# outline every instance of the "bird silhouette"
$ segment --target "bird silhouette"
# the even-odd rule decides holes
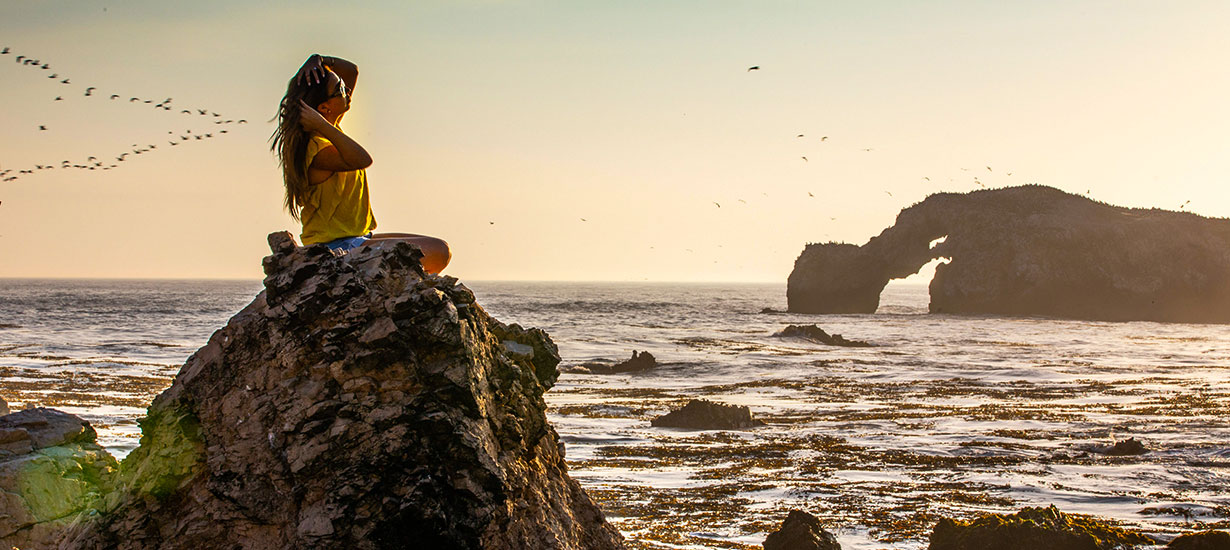
[[[758,70],[760,70],[760,67],[758,66],[752,66],[747,69],[748,72]]]
[[[91,87],[87,88],[84,95],[88,97],[92,95],[92,91],[96,89],[95,87]]]
[[[715,201],[712,203],[714,204],[719,208],[721,208],[721,205]]]
[[[802,156],[801,158],[806,162],[809,162],[806,156]]]
[[[70,84],[70,79],[67,78],[63,80],[60,82],[63,84]]]
[[[795,137],[800,138],[806,137],[803,135],[805,134],[799,134]]]
[[[808,196],[810,197],[814,197],[814,195],[810,192],[808,192]]]
[[[19,63],[23,62],[21,61],[26,57],[23,55],[19,55],[15,58],[15,62]]]
[[[43,64],[40,68],[44,70],[46,70],[50,69],[50,68],[49,64]]]
[[[58,78],[58,74],[53,74],[48,76],[49,79],[54,79]]]
[[[826,141],[828,138],[828,136],[825,136],[821,137],[820,141]]]
[[[4,46],[3,51],[0,51],[0,55],[4,54],[8,54],[10,53],[10,49],[9,47],[5,47]]]
[[[989,173],[990,171],[991,173],[992,169],[990,166],[986,166],[986,170],[987,169]]]
[[[191,111],[186,109],[181,111],[181,114],[191,114]]]
[[[198,113],[203,116],[207,114],[207,110],[199,109],[197,109]]]
[[[887,191],[884,191],[887,195],[891,197],[893,196],[891,192]]]
[[[61,101],[64,99],[60,96],[58,96],[53,100],[56,101]]]
[[[112,94],[110,97],[111,100],[114,100],[119,98],[120,96],[117,94]]]
[[[248,121],[242,119],[237,122],[240,124],[246,124],[247,122]]]
[[[39,128],[40,131],[45,131],[47,130],[46,126],[42,125],[40,125]]]

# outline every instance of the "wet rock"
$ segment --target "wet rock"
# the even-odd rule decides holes
[[[790,313],[875,313],[881,293],[888,281],[914,274],[931,259],[946,258],[951,261],[939,264],[929,288],[931,313],[1025,315],[1102,320],[1143,320],[1181,322],[1230,322],[1230,225],[1230,220],[1207,218],[1185,212],[1117,207],[1045,186],[1031,185],[965,193],[938,193],[900,212],[894,224],[862,246],[842,243],[808,244],[796,261],[788,280],[787,296]],[[932,248],[930,242],[946,238]]]
[[[10,410],[7,402],[0,396],[0,416],[9,414]]]
[[[695,399],[688,402],[684,407],[652,420],[651,425],[655,427],[671,427],[704,430],[745,429],[766,425],[762,421],[753,419],[748,406],[738,406],[721,404],[701,399]]]
[[[963,521],[944,518],[937,523],[931,534],[929,550],[984,550],[990,548],[1001,550],[1109,550],[1138,545],[1155,544],[1153,540],[1142,534],[1131,532],[1094,518],[1065,514],[1052,505],[1046,508],[1032,507],[1010,515],[990,514],[971,521]]]
[[[785,312],[776,310],[772,308],[766,307],[766,308],[761,309],[760,314],[782,314],[787,312]]]
[[[790,325],[775,335],[781,337],[798,337],[807,339],[816,342],[834,346],[853,347],[871,347],[871,344],[863,341],[849,340],[845,339],[841,334],[834,334],[831,335],[816,325]]]
[[[1129,456],[1146,454],[1148,451],[1142,443],[1134,438],[1130,438],[1126,440],[1117,442],[1111,447],[1100,450],[1098,451],[1108,456]]]
[[[1230,550],[1230,532],[1222,531],[1211,530],[1201,532],[1185,534],[1174,539],[1166,546],[1166,550]]]
[[[645,371],[657,367],[657,361],[649,351],[641,352],[634,350],[631,358],[622,362],[612,365],[591,364],[583,365],[583,368],[592,374],[615,374]]]
[[[797,510],[792,510],[784,521],[778,531],[769,534],[763,544],[764,550],[839,550],[842,549],[835,536],[823,529],[819,519],[809,513]]]
[[[546,419],[543,395],[557,379],[558,349],[545,332],[502,323],[489,316],[466,287],[450,276],[427,276],[420,267],[421,251],[405,243],[336,256],[322,246],[295,247],[289,234],[273,234],[268,241],[273,254],[265,259],[265,290],[188,360],[170,388],[155,399],[141,425],[141,445],[126,458],[102,514],[82,520],[69,534],[63,547],[85,549],[296,548],[621,549],[622,539],[583,489],[568,476],[561,441]]]
[[[95,430],[85,421],[75,416],[51,409],[35,408],[0,416],[0,547],[12,547],[33,550],[56,548],[73,519],[84,514],[94,513],[102,507],[118,465],[114,459],[95,442]]]

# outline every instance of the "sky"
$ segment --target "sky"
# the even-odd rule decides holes
[[[361,68],[353,105],[340,126],[375,158],[367,173],[379,231],[429,234],[449,241],[454,259],[445,273],[471,280],[784,282],[807,242],[864,242],[892,224],[898,212],[933,193],[1039,183],[1121,206],[1184,209],[1208,216],[1230,218],[1230,3],[1219,0],[912,1],[544,0],[373,1],[356,8],[340,2],[13,1],[0,5],[0,110],[0,169],[21,177],[0,183],[0,277],[259,278],[269,232],[300,230],[282,207],[284,187],[268,141],[286,82],[312,52],[350,59]],[[17,54],[38,60],[49,69],[16,63]],[[108,170],[63,169],[69,165],[117,165]]]

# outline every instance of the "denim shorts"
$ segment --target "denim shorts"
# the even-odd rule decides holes
[[[323,244],[332,251],[345,252],[357,248],[370,239],[373,233],[369,233],[361,236],[340,238]]]

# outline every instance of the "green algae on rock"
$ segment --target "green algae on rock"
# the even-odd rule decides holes
[[[1110,550],[1156,543],[1152,539],[1144,535],[1128,531],[1098,519],[1063,513],[1052,505],[1046,508],[1030,507],[1011,515],[990,514],[968,522],[943,518],[935,526],[931,535],[929,550],[981,550],[989,548],[1000,550]]]

